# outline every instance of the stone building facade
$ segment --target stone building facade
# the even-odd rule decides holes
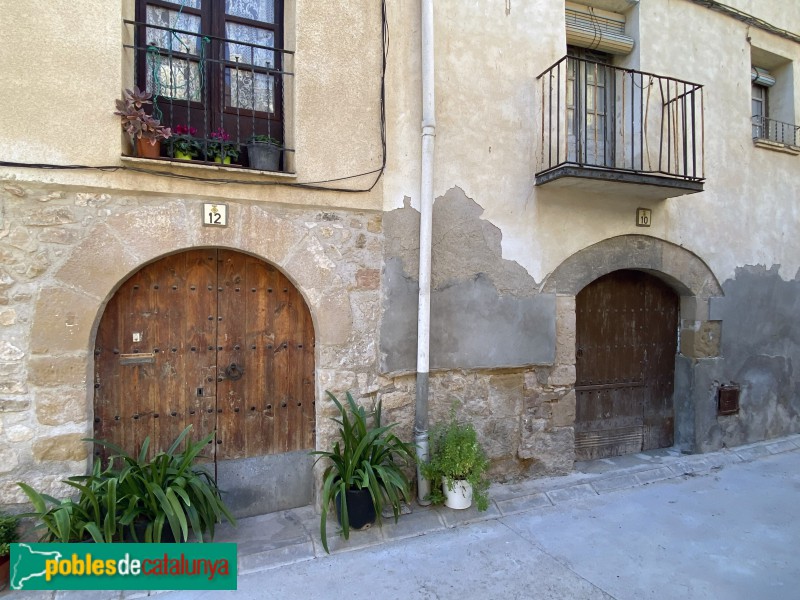
[[[767,69],[777,81],[769,90],[775,121],[797,124],[800,113],[800,8],[782,2],[586,0],[579,4],[537,0],[478,3],[434,1],[436,132],[432,252],[430,422],[444,420],[455,401],[460,419],[473,421],[488,452],[495,480],[568,473],[575,463],[579,427],[581,292],[605,276],[621,272],[645,273],[668,286],[679,309],[669,361],[672,444],[687,452],[702,452],[800,431],[798,312],[800,269],[797,197],[800,181],[798,140],[753,136],[751,68]],[[52,8],[27,0],[7,8],[0,44],[0,70],[9,83],[0,92],[0,436],[0,505],[19,505],[25,499],[15,482],[24,480],[55,496],[66,492],[61,479],[88,470],[95,415],[95,345],[105,307],[130,276],[168,256],[196,248],[229,249],[273,265],[298,289],[310,312],[314,329],[315,445],[325,449],[334,437],[333,407],[324,394],[351,391],[363,403],[381,400],[387,416],[410,441],[414,419],[420,208],[420,10],[419,3],[283,0],[284,48],[293,51],[293,82],[285,97],[285,144],[294,150],[281,173],[133,157],[114,113],[114,100],[135,81],[130,53],[125,50],[137,2],[124,0],[99,8],[87,0]],[[624,24],[617,35],[632,40],[632,50],[612,55],[608,67],[702,85],[696,128],[704,176],[679,185],[647,179],[652,173],[607,169],[615,178],[544,183],[546,93],[540,75],[576,47],[570,20],[577,14]],[[244,515],[313,502],[315,476],[306,450],[233,466],[224,476]],[[23,66],[12,49],[39,38],[47,60]],[[225,203],[228,227],[203,226],[202,205]],[[719,412],[719,388],[738,387],[738,412],[727,416]],[[622,115],[628,87],[612,100]],[[78,123],[83,134],[75,143],[70,123]],[[646,229],[638,220],[640,208],[649,212]],[[79,47],[62,43],[65,37],[85,40]],[[650,115],[634,114],[641,128]]]

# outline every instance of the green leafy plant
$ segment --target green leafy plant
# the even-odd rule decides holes
[[[322,487],[322,511],[320,521],[320,534],[324,549],[329,553],[326,528],[328,508],[337,496],[344,499],[347,489],[368,489],[373,503],[379,524],[384,502],[388,502],[392,509],[395,521],[400,517],[401,501],[410,501],[410,483],[402,468],[414,462],[413,445],[404,442],[391,432],[396,424],[381,426],[381,402],[377,402],[372,411],[367,412],[364,407],[357,405],[350,392],[346,393],[346,407],[328,390],[327,394],[339,411],[339,416],[332,419],[339,425],[340,440],[335,441],[330,451],[316,451],[311,453],[319,456],[316,460],[327,459],[331,462],[323,472]],[[350,523],[346,502],[342,500],[340,520],[343,538],[349,539]],[[372,424],[368,424],[371,416]]]
[[[154,145],[158,140],[167,139],[171,136],[171,128],[161,125],[159,121],[145,112],[144,105],[151,104],[152,93],[140,90],[135,85],[132,90],[126,89],[122,100],[116,99],[117,112],[113,113],[121,117],[122,128],[128,133],[132,141],[143,139]]]
[[[207,155],[210,159],[220,159],[221,161],[228,157],[232,160],[237,160],[239,155],[239,145],[231,141],[231,136],[221,127],[210,134],[210,139],[207,143],[207,147],[206,151]]]
[[[0,513],[0,557],[9,555],[10,549],[10,544],[15,543],[19,540],[18,527],[19,519],[17,516]]]
[[[191,430],[191,424],[179,435],[166,452],[159,452],[152,459],[146,460],[151,438],[146,438],[137,457],[133,457],[114,444],[100,440],[88,440],[107,447],[113,451],[106,469],[101,470],[100,461],[96,462],[90,475],[72,477],[64,482],[79,491],[77,500],[70,498],[60,500],[37,492],[25,483],[18,483],[34,505],[34,512],[24,515],[34,517],[41,522],[36,528],[44,529],[42,541],[71,542],[89,540],[100,542],[138,541],[161,542],[167,526],[175,541],[188,541],[190,528],[199,543],[207,532],[213,541],[215,524],[225,518],[235,525],[235,520],[225,505],[213,477],[202,467],[193,463],[213,437],[213,432],[195,443],[188,439],[184,451],[175,452]]]
[[[173,135],[169,138],[168,145],[168,151],[170,156],[174,158],[178,152],[194,158],[199,155],[201,148],[201,142],[196,136],[197,128],[179,124],[174,127]]]
[[[444,479],[444,484],[452,491],[457,480],[464,480],[470,483],[473,489],[473,498],[478,509],[482,511],[488,509],[488,492],[489,482],[486,476],[489,462],[482,447],[478,441],[476,432],[472,424],[461,424],[456,420],[455,408],[452,408],[448,422],[437,425],[431,429],[430,440],[431,457],[428,463],[421,465],[422,475],[433,482],[430,500],[434,503],[442,503],[445,497],[438,483]]]

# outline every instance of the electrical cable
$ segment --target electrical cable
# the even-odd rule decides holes
[[[747,24],[792,41],[796,43],[800,43],[800,35],[791,32],[773,25],[759,18],[729,6],[723,4],[715,0],[690,0],[694,3],[727,15],[732,17]]]

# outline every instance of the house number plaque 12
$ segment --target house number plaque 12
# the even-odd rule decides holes
[[[203,226],[215,226],[222,227],[227,226],[227,205],[221,204],[205,203],[203,206]]]

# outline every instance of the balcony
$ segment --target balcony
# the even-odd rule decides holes
[[[294,151],[291,145],[291,112],[293,93],[293,52],[242,38],[222,38],[153,23],[124,20],[123,46],[127,80],[136,82],[139,88],[153,93],[153,105],[146,107],[161,123],[184,135],[162,142],[159,160],[184,165],[222,165],[213,156],[223,139],[228,146],[230,162],[225,167],[286,173],[294,172]],[[279,145],[279,157],[266,167],[247,148],[252,136],[266,136]],[[176,140],[181,138],[190,140],[194,153],[191,162],[177,157]]]
[[[704,184],[703,95],[702,85],[569,56],[561,59],[538,77],[541,99],[541,130],[540,163],[535,178],[535,184],[552,188],[571,188],[587,192],[654,200],[701,192]]]
[[[768,118],[759,116],[752,116],[752,133],[755,146],[763,147],[795,155],[800,154],[800,126],[790,123],[783,122]]]

